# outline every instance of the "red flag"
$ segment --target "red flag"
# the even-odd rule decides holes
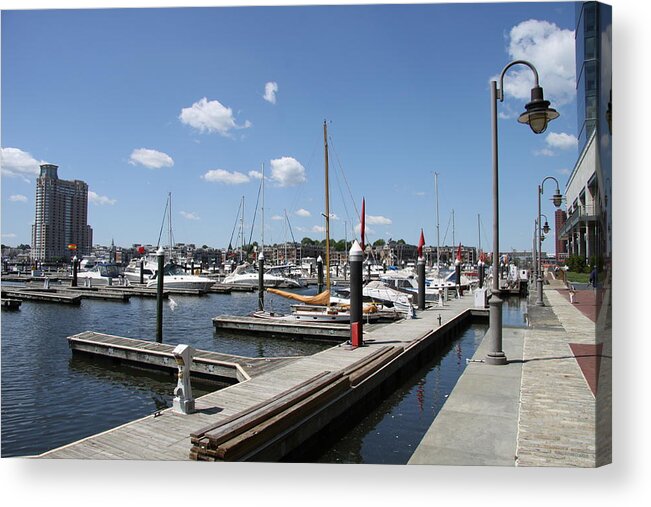
[[[361,243],[360,245],[363,252],[365,251],[365,242],[364,244],[365,238],[365,198],[363,198],[361,216],[361,226],[360,230],[361,234]]]
[[[424,236],[423,229],[421,229],[420,240],[419,238],[418,249],[418,256],[419,258],[423,256],[423,253],[422,253],[425,242]]]
[[[462,246],[460,242],[458,249],[457,250],[457,254],[456,259],[461,262],[462,260],[462,256],[461,252],[462,250]]]

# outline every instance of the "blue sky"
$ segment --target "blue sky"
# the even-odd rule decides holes
[[[455,243],[478,245],[478,214],[482,224],[481,246],[488,250],[492,240],[490,112],[489,82],[511,59],[528,58],[538,69],[546,97],[562,115],[540,136],[515,121],[529,97],[529,72],[517,66],[506,75],[506,100],[499,105],[501,225],[501,249],[530,249],[537,206],[537,185],[547,176],[555,176],[563,187],[577,157],[574,81],[574,3],[530,3],[269,7],[243,7],[3,11],[2,16],[2,243],[29,243],[34,214],[35,173],[40,162],[58,164],[60,178],[86,180],[92,197],[88,212],[95,243],[124,245],[157,242],[168,191],[172,193],[174,234],[176,241],[227,247],[242,197],[245,201],[245,225],[251,225],[263,163],[265,172],[265,243],[292,240],[283,217],[286,211],[295,238],[322,239],[324,202],[323,121],[327,118],[330,140],[331,237],[350,239],[363,196],[365,200],[369,241],[393,238],[416,244],[423,227],[427,244],[436,244],[434,171],[438,176],[441,243],[452,244],[451,214],[454,209]],[[546,182],[543,210],[553,224],[552,182]],[[261,240],[260,211],[252,239]]]

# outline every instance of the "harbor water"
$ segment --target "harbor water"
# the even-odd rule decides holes
[[[126,366],[114,366],[90,358],[72,357],[66,338],[85,330],[154,341],[155,331],[156,299],[132,297],[128,303],[84,299],[80,306],[24,302],[18,311],[2,311],[1,329],[2,333],[2,457],[35,455],[148,415],[171,406],[175,381],[169,375]],[[452,344],[450,350],[434,359],[432,364],[416,375],[366,419],[366,431],[356,427],[356,435],[346,435],[314,460],[319,462],[391,463],[406,462],[423,427],[428,427],[465,366],[465,358],[470,357],[485,332],[482,327],[472,326]],[[276,357],[310,355],[332,346],[330,343],[233,335],[215,331],[211,318],[220,315],[245,315],[257,309],[257,292],[193,296],[172,295],[175,305],[164,304],[163,341],[168,344],[187,343],[195,348],[249,357]],[[411,417],[418,415],[412,443],[401,446],[402,442],[396,442],[398,450],[386,446],[384,438],[393,431],[391,427],[405,426],[405,414]],[[522,304],[510,305],[504,304],[504,325],[523,325]],[[290,303],[282,298],[267,296],[267,304],[278,312],[288,311]],[[192,384],[197,397],[221,386],[213,384]],[[300,292],[313,293],[313,287]]]

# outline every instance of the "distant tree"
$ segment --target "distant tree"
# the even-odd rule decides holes
[[[25,250],[31,249],[31,245],[25,244],[21,244],[17,246],[18,249]]]
[[[386,243],[385,240],[381,239],[378,239],[373,243],[373,247],[381,247],[385,246]]]
[[[403,239],[399,239],[396,243],[399,245],[405,245],[406,243]]]
[[[207,250],[209,248],[207,244],[206,246],[205,243],[202,247],[202,249]]]
[[[314,245],[315,243],[315,241],[308,237],[304,237],[301,241],[301,244],[304,245]]]
[[[342,239],[343,240],[336,241],[334,245],[334,249],[337,251],[345,251],[347,246],[347,244],[346,240]]]

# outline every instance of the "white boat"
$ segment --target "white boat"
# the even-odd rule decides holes
[[[414,317],[415,311],[412,302],[412,295],[400,291],[392,287],[381,281],[371,281],[363,286],[362,291],[364,302],[377,303],[381,304],[383,309],[387,309],[392,308],[404,317]],[[338,288],[337,291],[343,295],[348,295],[351,288]]]
[[[233,272],[224,278],[222,284],[227,285],[257,287],[259,283],[259,277],[258,272],[252,264],[244,263],[235,268]],[[264,288],[300,288],[301,284],[296,279],[285,276],[277,269],[269,268],[263,275]]]
[[[207,291],[216,282],[209,278],[186,273],[182,267],[173,263],[168,263],[163,270],[163,289],[197,289],[203,291]],[[158,271],[153,276],[147,283],[147,288],[156,288],[158,281]]]
[[[123,276],[131,283],[140,283],[141,258],[132,259],[124,271]],[[158,269],[157,261],[149,259],[144,259],[143,272],[143,279],[145,283],[150,280]]]
[[[112,285],[116,285],[119,283],[120,277],[118,266],[112,263],[97,263],[90,269],[82,271],[78,271],[77,276],[77,281],[78,285],[95,286]]]

